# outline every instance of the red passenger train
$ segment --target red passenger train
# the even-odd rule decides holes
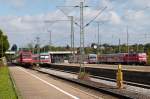
[[[85,62],[88,63],[104,63],[117,64],[115,63],[120,64],[140,64],[144,65],[147,64],[147,54],[145,53],[128,53],[130,54],[126,53],[117,53],[115,54],[103,54],[99,55],[93,54],[85,55],[84,60],[84,64]],[[32,54],[32,52],[30,51],[19,51],[16,56],[14,62],[15,63],[25,65],[42,64],[50,64],[51,62],[51,57],[49,53],[40,53],[40,57],[39,58],[39,54]],[[80,58],[78,54],[74,61],[75,62],[80,62]]]
[[[104,54],[98,55],[98,59],[97,62],[100,63],[115,63],[130,64],[142,64],[143,65],[147,63],[147,54],[145,53],[128,53],[130,54],[126,53],[120,53],[116,54]]]
[[[40,64],[50,64],[51,63],[51,59],[50,54],[46,53],[34,54],[33,55],[31,51],[27,51],[23,50],[21,51],[19,51],[16,55],[16,56],[13,61],[13,63],[26,66],[28,67],[33,65]],[[39,56],[40,54],[40,58]]]

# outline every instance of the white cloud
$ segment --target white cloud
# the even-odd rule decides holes
[[[121,23],[121,19],[119,15],[115,12],[114,11],[110,11],[109,13],[110,19],[110,23],[116,25]]]
[[[149,22],[150,15],[148,14],[147,13],[147,12],[140,10],[139,11],[133,10],[127,10],[124,15],[124,20],[125,18],[126,23],[128,23],[132,25],[134,24],[139,25],[147,25],[145,24],[150,25]]]
[[[70,22],[56,22],[53,20],[57,20],[68,19],[58,10],[51,13],[45,14],[41,14],[33,16],[29,15],[23,16],[10,16],[4,17],[0,16],[0,26],[4,32],[5,31],[7,33],[11,42],[11,44],[15,43],[23,45],[25,45],[30,42],[33,41],[34,38],[40,34],[41,35],[48,35],[43,38],[41,38],[41,39],[49,41],[49,35],[47,30],[50,29],[52,30],[53,34],[53,38],[57,40],[68,35],[69,38],[70,26]],[[49,23],[45,23],[45,20],[49,21]],[[28,40],[24,39],[28,37]],[[17,41],[20,40],[20,42]],[[53,24],[54,23],[56,24]],[[17,36],[14,36],[15,35]]]
[[[150,0],[132,0],[133,4],[134,4],[138,6],[143,7],[150,6]]]
[[[26,1],[27,0],[0,0],[1,3],[5,4],[9,5],[8,4],[17,8],[19,7],[23,7],[25,5]]]
[[[14,6],[19,7],[21,7],[25,5],[25,0],[11,0],[12,4],[14,4]]]
[[[55,20],[68,19],[60,10],[56,10],[46,14],[45,13],[31,16],[32,15],[18,16],[6,16],[4,17],[0,16],[0,26],[6,33],[11,34],[12,31],[14,36],[15,35],[21,35],[21,37],[16,37],[11,35],[10,38],[12,43],[15,43],[22,39],[22,37],[28,37],[30,38],[26,41],[19,43],[22,44],[22,43],[26,44],[27,42],[31,42],[35,36],[39,35],[39,33],[44,33],[40,35],[47,35],[42,38],[48,41],[49,37],[47,33],[47,28],[51,29],[53,33],[53,41],[57,41],[62,38],[67,38],[59,42],[66,44],[66,42],[70,40],[69,38],[70,28],[70,23],[68,22],[60,22],[52,25],[52,23],[46,24],[42,21],[47,20]],[[104,41],[109,42],[111,42],[112,35],[118,39],[119,37],[123,39],[124,43],[126,40],[124,39],[126,39],[124,34],[119,35],[116,33],[124,33],[125,31],[125,25],[129,24],[130,26],[130,32],[134,33],[135,32],[141,32],[141,33],[145,32],[149,32],[150,30],[148,27],[150,26],[150,21],[149,23],[150,16],[148,12],[146,11],[139,11],[135,10],[137,7],[133,9],[134,6],[131,7],[133,8],[128,8],[125,12],[121,12],[120,9],[115,10],[116,6],[118,7],[120,5],[116,5],[115,5],[108,0],[102,0],[100,4],[99,3],[100,7],[108,6],[108,9],[101,14],[96,20],[101,20],[106,21],[108,22],[104,24],[101,29],[101,34],[103,38]],[[97,26],[94,25],[96,24],[93,24],[88,27],[86,32],[85,30],[87,43],[89,43],[93,38],[93,41],[97,41],[94,35],[96,35],[97,31]],[[98,14],[99,10],[91,7],[87,8],[84,13],[85,19],[85,24],[95,17]],[[144,4],[148,5],[149,1],[150,0],[135,0],[130,4],[132,5],[138,5],[139,10],[139,5],[142,9],[144,5]],[[79,22],[79,9],[69,9],[68,11],[67,9],[69,15],[74,15],[78,22]],[[25,2],[25,0],[12,0],[10,1],[15,3],[14,4],[22,6]],[[79,46],[79,28],[77,27],[75,28],[76,38],[76,42]],[[69,3],[70,4],[75,5],[75,4],[79,4],[79,2],[73,0],[73,1]],[[134,35],[129,35],[132,37]],[[106,37],[106,33],[108,34]],[[108,39],[109,37],[109,41],[107,41]],[[68,5],[68,4],[67,2],[66,5]],[[123,15],[124,17],[120,16]],[[140,35],[135,35],[138,36]],[[90,37],[90,41],[89,40]]]

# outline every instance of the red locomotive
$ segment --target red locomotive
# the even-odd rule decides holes
[[[19,51],[16,56],[16,63],[24,65],[32,64],[32,52],[30,51]]]

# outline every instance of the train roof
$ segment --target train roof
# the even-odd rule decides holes
[[[43,53],[40,53],[40,55],[49,55],[49,53],[47,52]]]
[[[97,54],[87,54],[90,56],[97,56]]]
[[[128,53],[113,53],[111,54],[99,54],[102,55],[107,55],[105,56],[110,55],[108,56],[115,55],[127,55]],[[129,54],[133,55],[131,54],[147,54],[145,53],[129,53]]]

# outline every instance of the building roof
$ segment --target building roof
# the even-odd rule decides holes
[[[73,51],[50,51],[47,53],[52,54],[73,54]],[[77,51],[74,52],[77,53]]]
[[[6,51],[5,54],[13,54],[13,55],[17,53],[14,51]]]

